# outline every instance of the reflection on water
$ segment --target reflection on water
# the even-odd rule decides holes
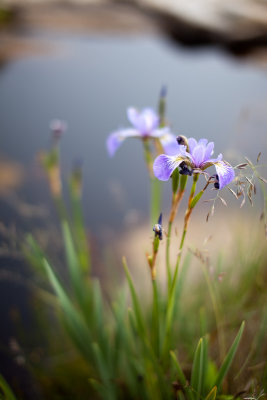
[[[264,123],[258,122],[253,113],[259,105],[266,109],[267,83],[265,73],[253,66],[239,62],[214,49],[193,51],[171,46],[159,37],[129,38],[92,36],[74,37],[36,33],[36,37],[50,41],[58,46],[59,53],[25,58],[10,64],[0,72],[0,97],[1,153],[20,162],[29,169],[37,152],[49,144],[48,122],[56,116],[67,121],[69,128],[62,142],[63,167],[66,175],[75,159],[82,158],[84,162],[84,202],[87,224],[93,228],[97,236],[102,236],[104,231],[118,228],[126,218],[127,207],[135,217],[129,219],[135,221],[147,216],[148,210],[148,197],[147,178],[144,166],[141,145],[137,140],[126,141],[112,160],[108,158],[105,146],[106,137],[112,130],[128,125],[126,118],[126,108],[130,105],[139,107],[156,106],[161,84],[168,85],[168,117],[175,132],[216,141],[215,153],[225,152],[231,147],[236,151],[240,150],[252,158],[267,147],[264,136]],[[244,125],[243,110],[248,109],[250,114]],[[33,184],[36,189],[38,184],[35,178]],[[253,131],[253,147],[251,141]]]

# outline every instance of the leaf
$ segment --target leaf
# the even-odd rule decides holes
[[[219,389],[231,365],[237,350],[244,330],[245,324],[245,322],[243,321],[234,341],[225,358],[219,370],[216,378],[215,381],[212,386],[217,386],[218,390]]]
[[[191,390],[187,385],[186,377],[185,376],[183,372],[179,362],[177,358],[175,353],[172,351],[170,351],[171,359],[177,373],[177,377],[179,382],[183,387],[184,391],[187,396],[186,399],[190,400],[194,400],[194,396]]]
[[[260,151],[257,157],[257,163],[258,163],[262,153]]]
[[[179,362],[174,351],[170,351],[171,358],[173,362],[173,364],[176,370],[178,379],[181,384],[181,385],[185,387],[187,383],[186,379]]]
[[[6,400],[16,400],[16,397],[8,384],[2,375],[0,373],[0,388],[3,393],[5,397],[3,398]]]
[[[144,320],[140,305],[135,289],[127,264],[126,259],[124,256],[122,259],[123,265],[131,294],[132,299],[133,303],[133,307],[137,324],[138,329],[140,334],[143,336],[145,329]]]
[[[202,393],[203,386],[204,382],[204,377],[205,363],[204,361],[205,357],[204,340],[202,337],[199,341],[196,349],[194,355],[192,370],[190,384],[192,388],[196,391],[195,398],[197,400],[199,399]]]
[[[208,394],[205,399],[206,400],[215,400],[216,398],[217,392],[217,388],[215,385],[210,392]]]
[[[81,267],[79,264],[78,258],[73,239],[70,230],[68,222],[63,220],[62,225],[62,230],[66,257],[69,270],[71,279],[71,282],[77,298],[82,306],[83,303],[82,295],[84,291],[84,282],[82,278],[81,271]]]
[[[193,209],[202,196],[204,192],[202,191],[200,192],[194,197],[190,203],[190,209]]]

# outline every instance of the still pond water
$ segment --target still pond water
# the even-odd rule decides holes
[[[215,154],[222,153],[234,162],[233,150],[255,158],[259,151],[267,150],[266,132],[267,112],[267,73],[254,65],[237,60],[216,49],[189,50],[172,44],[159,37],[140,37],[70,36],[36,32],[35,37],[50,43],[53,51],[46,54],[24,58],[5,65],[0,71],[0,102],[1,154],[24,165],[30,171],[33,165],[36,153],[41,149],[49,146],[49,123],[54,117],[67,121],[69,127],[62,142],[63,171],[66,176],[76,158],[83,160],[84,178],[84,206],[87,223],[99,238],[106,232],[123,227],[127,222],[144,220],[148,214],[149,189],[143,158],[141,143],[135,140],[126,141],[112,160],[108,158],[104,142],[111,131],[121,127],[127,127],[126,108],[130,106],[143,107],[148,106],[157,107],[158,94],[162,85],[168,85],[168,105],[167,116],[174,132],[198,138],[204,137],[215,141]],[[34,196],[24,194],[29,202],[43,202],[44,188],[38,190],[38,181],[28,182]]]

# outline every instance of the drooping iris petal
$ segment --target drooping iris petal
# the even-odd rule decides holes
[[[205,147],[202,145],[197,144],[194,148],[192,153],[191,151],[192,158],[196,168],[200,167],[204,159],[205,153]]]
[[[170,156],[163,154],[162,154],[156,158],[153,165],[153,170],[155,175],[159,180],[166,181],[168,180],[173,172],[180,164],[183,160],[183,156]]]
[[[141,136],[139,131],[134,129],[124,129],[126,130],[122,130],[111,133],[108,138],[106,142],[107,150],[109,155],[112,157],[126,137],[139,137]]]
[[[219,189],[221,189],[227,185],[231,182],[232,182],[235,176],[235,174],[234,170],[232,166],[223,161],[219,161],[215,163],[214,163],[219,180]]]

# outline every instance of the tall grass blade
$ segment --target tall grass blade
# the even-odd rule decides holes
[[[71,280],[76,297],[81,305],[83,307],[83,300],[82,295],[84,291],[84,287],[83,278],[81,272],[81,267],[79,264],[78,256],[75,247],[74,241],[72,237],[69,225],[67,221],[62,221],[62,230],[65,250],[66,258],[70,274]]]
[[[127,258],[123,257],[122,261],[129,287],[130,290],[133,303],[133,308],[137,325],[137,328],[141,336],[144,336],[145,332],[145,327],[144,320],[140,305],[131,276],[127,264],[126,259]]]
[[[217,386],[218,390],[219,390],[222,383],[232,363],[234,357],[238,348],[244,329],[245,325],[245,321],[243,321],[234,341],[225,358],[221,367],[218,372],[216,379],[212,386]]]
[[[201,338],[198,343],[197,347],[195,351],[194,356],[192,368],[191,379],[190,383],[191,387],[195,390],[195,399],[198,400],[200,397],[202,393],[202,389],[204,384],[204,371],[206,366],[205,365],[205,351],[204,346],[205,348],[204,340],[205,339]]]
[[[6,400],[17,400],[16,397],[6,381],[2,375],[0,373],[0,391],[2,391],[4,396],[3,399]],[[0,395],[1,396],[1,392]],[[3,397],[0,397],[1,398]]]
[[[215,385],[205,398],[205,400],[215,400],[217,395],[217,388]]]
[[[116,392],[115,387],[112,383],[111,376],[110,376],[108,367],[104,357],[98,344],[94,342],[92,346],[96,361],[98,370],[100,374],[101,379],[105,389],[105,396],[104,398],[108,400],[114,400],[118,397],[116,397]]]
[[[185,393],[187,396],[186,398],[189,400],[194,400],[194,395],[190,388],[189,388],[187,383],[186,378],[183,372],[177,357],[175,353],[172,351],[170,351],[170,356],[176,371],[178,380],[179,382],[183,387],[183,389]]]

